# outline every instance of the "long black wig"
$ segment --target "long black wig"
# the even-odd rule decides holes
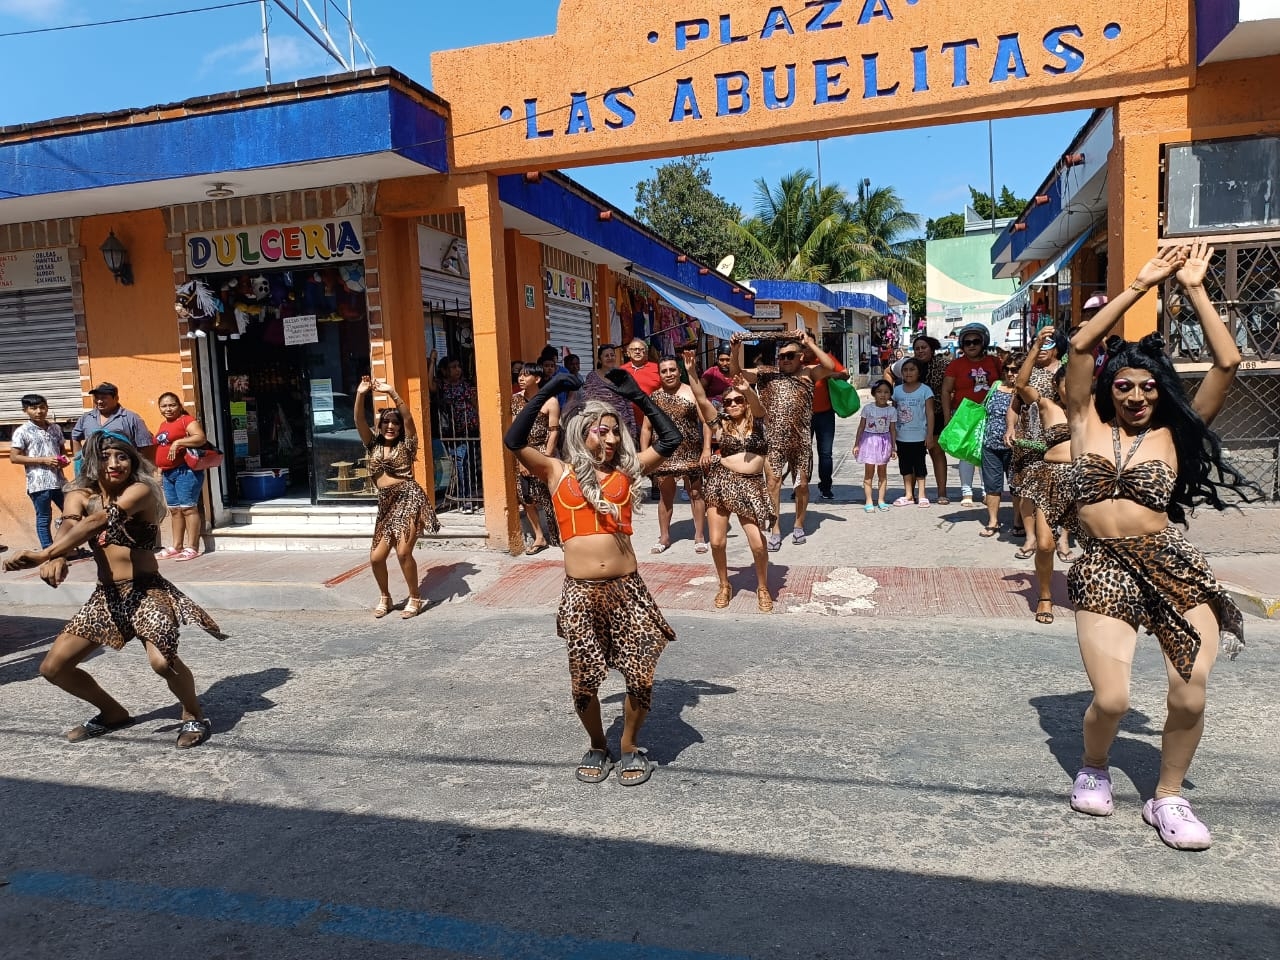
[[[1170,429],[1177,456],[1176,480],[1167,512],[1171,521],[1186,526],[1187,512],[1205,503],[1217,510],[1226,510],[1229,505],[1221,497],[1221,488],[1230,489],[1244,503],[1261,497],[1261,490],[1224,458],[1221,440],[1193,408],[1182,382],[1165,351],[1165,341],[1159,333],[1152,333],[1135,342],[1112,336],[1106,344],[1107,361],[1097,379],[1094,397],[1095,409],[1102,423],[1111,424],[1117,417],[1112,385],[1119,371],[1127,368],[1148,370],[1158,385],[1158,397],[1151,424]]]

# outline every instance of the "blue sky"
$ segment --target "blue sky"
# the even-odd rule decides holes
[[[11,80],[10,91],[0,104],[0,125],[164,103],[262,84],[261,13],[254,5],[145,22],[0,39],[0,57]],[[978,123],[827,140],[821,146],[823,180],[851,187],[862,178],[895,187],[911,210],[927,218],[961,210],[971,184],[985,190],[989,181],[986,123]],[[352,0],[357,29],[377,60],[429,86],[431,51],[529,37],[553,33],[559,0],[488,0],[483,5],[442,0]],[[995,181],[1026,197],[1037,188],[1089,114],[1076,112],[994,122]],[[137,16],[226,2],[215,0],[0,0],[0,34],[79,22]],[[758,177],[773,181],[799,167],[815,168],[816,145],[809,142],[716,154],[712,162],[713,189],[750,212]],[[273,78],[276,82],[329,72],[338,68],[281,10],[274,9],[271,28]],[[634,184],[652,173],[654,162],[575,169],[570,174],[629,213],[634,208]],[[318,11],[325,0],[311,0]]]

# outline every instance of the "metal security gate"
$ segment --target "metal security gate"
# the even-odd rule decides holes
[[[1214,426],[1232,463],[1248,478],[1258,484],[1267,500],[1280,500],[1280,239],[1220,244],[1216,250],[1205,281],[1205,288],[1240,350],[1243,360],[1223,411]],[[1201,364],[1213,361],[1199,324],[1181,288],[1172,279],[1164,285],[1161,324],[1169,353],[1175,364]],[[1197,369],[1184,372],[1189,394],[1198,389],[1204,374]]]
[[[70,286],[0,293],[0,393],[0,423],[18,423],[26,419],[19,401],[24,393],[39,393],[48,399],[51,419],[60,421],[80,416],[84,408],[76,341],[76,323]]]
[[[483,488],[478,420],[468,400],[451,401],[438,391],[431,401],[432,456],[435,466],[434,480],[437,509],[442,512],[452,510],[471,513],[483,508]],[[462,362],[464,380],[475,385],[475,366],[469,279],[457,275],[422,269],[420,275],[424,314],[425,352],[436,350],[439,360],[450,358]]]
[[[563,301],[547,298],[547,317],[549,329],[549,342],[557,351],[562,361],[564,353],[563,348],[568,347],[570,352],[579,357],[582,371],[590,371],[594,366],[593,318],[591,308]]]

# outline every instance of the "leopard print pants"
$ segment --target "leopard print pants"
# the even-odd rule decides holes
[[[218,640],[226,637],[209,614],[159,574],[143,574],[131,580],[98,585],[88,601],[63,629],[64,633],[119,650],[135,636],[154,645],[170,664],[177,656],[180,625],[196,624]]]
[[[386,540],[394,545],[408,535],[433,534],[439,532],[440,524],[423,488],[413,480],[404,480],[391,486],[378,488],[378,509],[373,538],[374,546]]]
[[[796,484],[807,484],[811,478],[812,464],[812,443],[799,447],[787,447],[775,445],[771,439],[766,455],[767,466],[780,481],[785,481],[789,475]]]
[[[1136,628],[1143,627],[1154,634],[1179,676],[1188,682],[1203,639],[1182,614],[1194,607],[1208,603],[1217,618],[1222,641],[1229,646],[1243,645],[1243,618],[1240,610],[1213,574],[1205,557],[1172,525],[1157,533],[1127,538],[1104,539],[1080,536],[1085,556],[1074,564],[1068,574],[1069,596],[1074,608],[1121,620]]]
[[[739,517],[740,521],[754,523],[762,530],[771,530],[775,518],[763,474],[747,475],[735,472],[716,459],[708,470],[704,481],[703,496],[708,508],[717,508]]]
[[[656,665],[665,645],[677,638],[637,572],[609,580],[582,580],[566,576],[556,622],[558,635],[566,641],[575,711],[585,711],[611,668],[618,670],[625,678],[627,693],[644,709],[650,709]]]

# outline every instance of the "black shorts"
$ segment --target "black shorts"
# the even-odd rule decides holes
[[[902,476],[926,477],[927,473],[926,460],[926,441],[912,442],[898,440],[897,449],[900,468]]]

